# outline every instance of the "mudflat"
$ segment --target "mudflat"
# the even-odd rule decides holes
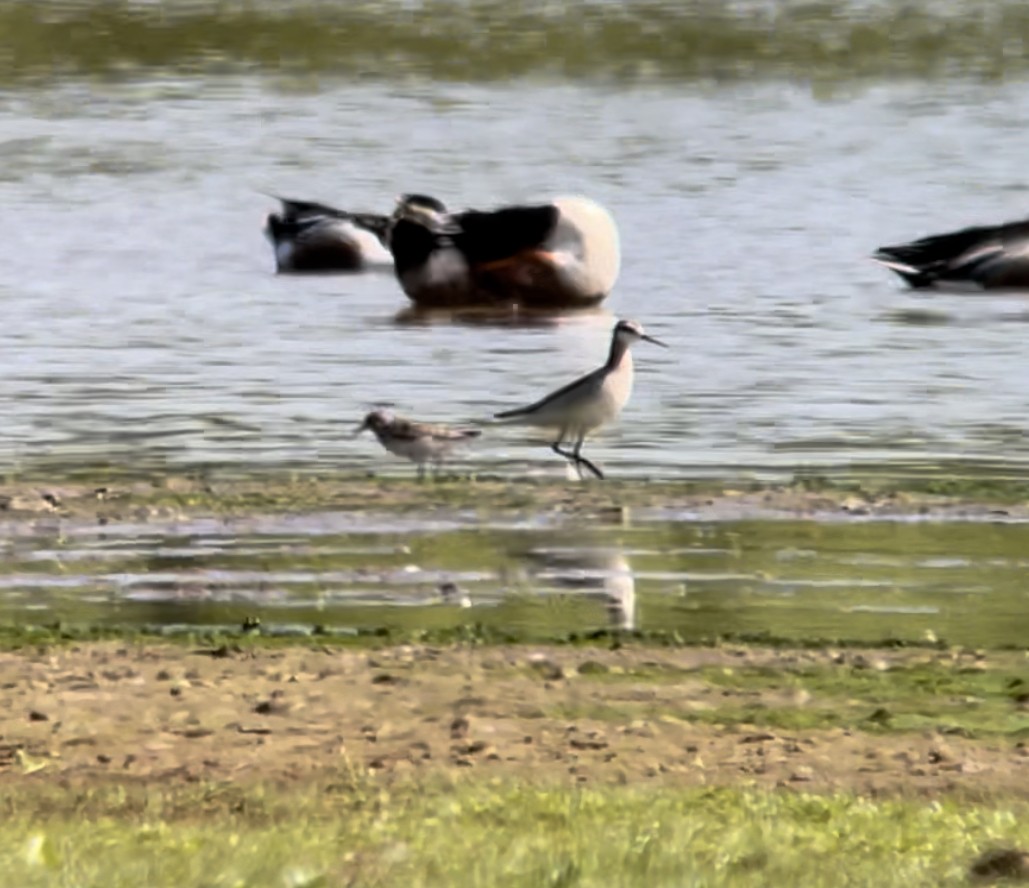
[[[953,791],[974,796],[1029,796],[1029,695],[1009,691],[1027,671],[1022,653],[966,654],[930,651],[797,651],[739,647],[677,650],[572,648],[561,646],[432,647],[407,645],[367,651],[311,646],[277,648],[229,645],[212,648],[105,642],[0,653],[0,782],[221,781],[265,783],[324,777],[348,768],[388,778],[468,774],[589,782],[707,786],[745,784],[895,795],[931,795]],[[925,718],[911,722],[911,707],[901,699],[883,703],[876,681],[903,683],[913,675],[990,683],[1003,690],[995,717],[976,726],[966,716],[991,705],[987,698],[946,689],[917,706]]]

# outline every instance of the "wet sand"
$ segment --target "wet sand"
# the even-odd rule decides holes
[[[195,515],[244,516],[264,513],[321,511],[412,515],[414,510],[427,519],[454,513],[528,515],[541,523],[570,514],[589,515],[608,523],[641,518],[697,517],[711,520],[754,519],[786,517],[837,520],[869,518],[913,518],[921,520],[1029,520],[1029,489],[1020,484],[955,482],[955,493],[939,493],[922,485],[890,481],[847,484],[729,484],[720,482],[607,480],[602,483],[563,483],[550,479],[503,479],[484,476],[450,476],[438,482],[416,483],[408,477],[362,475],[223,477],[216,475],[163,475],[132,478],[95,471],[82,481],[82,474],[31,477],[0,482],[0,520],[21,521],[45,516],[81,521],[172,520]]]

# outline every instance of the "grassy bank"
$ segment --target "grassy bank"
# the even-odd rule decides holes
[[[707,0],[673,3],[656,0],[563,5],[429,0],[415,4],[306,2],[285,6],[255,2],[128,2],[124,0],[81,0],[77,2],[0,1],[0,31],[6,39],[0,56],[0,84],[66,75],[118,76],[142,71],[213,72],[248,70],[297,79],[313,74],[392,79],[415,76],[464,81],[499,81],[526,76],[554,79],[647,80],[718,80],[773,77],[836,80],[859,78],[1022,75],[1029,66],[1029,57],[1019,49],[1029,38],[1029,12],[1023,3],[909,5],[897,2],[852,5],[789,2],[729,4]]]
[[[779,651],[742,646],[717,650],[397,646],[367,652],[314,646],[201,648],[121,642],[0,653],[0,865],[8,884],[23,886],[275,886],[679,886],[683,885],[964,886],[984,851],[1029,848],[1029,804],[1024,655],[896,651]],[[992,871],[1025,874],[1029,861],[1014,853]]]
[[[680,886],[684,885],[935,886],[966,885],[970,865],[986,848],[1029,845],[1029,809],[1017,803],[958,804],[954,802],[876,801],[844,794],[827,796],[739,789],[675,791],[657,788],[584,788],[467,780],[433,786],[378,788],[375,783],[341,770],[340,781],[311,787],[185,787],[176,790],[123,786],[60,793],[25,789],[4,798],[0,861],[9,883],[24,886],[201,886],[437,886]]]

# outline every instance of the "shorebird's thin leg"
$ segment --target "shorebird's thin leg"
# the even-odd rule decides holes
[[[562,429],[557,439],[551,446],[552,450],[557,454],[563,457],[570,462],[576,463],[577,459],[572,452],[564,449],[560,446],[567,436],[567,429]]]
[[[424,481],[426,476],[426,466],[424,462],[418,463],[417,477],[420,482]]]
[[[569,451],[562,449],[559,442],[556,442],[551,445],[552,450],[559,455],[570,461],[575,461],[574,455]]]
[[[567,460],[570,465],[574,466],[577,472],[579,479],[582,480],[582,470],[578,460],[576,460],[572,452],[562,449],[557,442],[551,445],[553,451]]]
[[[580,434],[572,451],[572,457],[578,466],[585,466],[599,479],[604,480],[604,473],[592,462],[581,454],[581,450],[584,440],[584,435]]]

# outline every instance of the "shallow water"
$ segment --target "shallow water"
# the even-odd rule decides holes
[[[230,520],[201,519],[144,524],[8,526],[0,553],[0,623],[239,628],[247,618],[260,618],[263,631],[304,635],[379,630],[438,630],[478,624],[524,639],[615,629],[676,633],[685,641],[767,636],[776,639],[926,642],[994,646],[1026,644],[1028,527],[1022,522],[819,521],[648,521],[581,528],[542,519],[490,526],[456,515],[419,527],[329,513]]]
[[[381,403],[425,419],[473,421],[534,398],[601,360],[613,315],[640,317],[671,349],[637,348],[637,390],[619,426],[606,432],[586,451],[617,475],[771,475],[868,462],[892,471],[1019,472],[1028,456],[1023,342],[1029,307],[1023,296],[914,296],[864,258],[876,246],[946,228],[1019,216],[1027,206],[1021,134],[1029,111],[1025,85],[947,81],[842,85],[826,97],[789,82],[602,87],[580,82],[458,84],[420,80],[381,82],[308,81],[298,90],[257,75],[97,82],[76,79],[0,92],[0,195],[9,217],[0,272],[0,408],[5,418],[0,467],[115,461],[134,466],[224,464],[246,471],[277,465],[409,471],[369,439],[347,437],[366,409]],[[261,190],[334,201],[351,208],[386,210],[398,191],[427,191],[458,205],[484,206],[566,192],[587,192],[610,207],[622,229],[624,259],[620,282],[601,313],[524,326],[411,322],[392,276],[276,277],[259,228],[272,203]],[[563,474],[559,461],[512,429],[486,434],[467,456],[476,470]]]

